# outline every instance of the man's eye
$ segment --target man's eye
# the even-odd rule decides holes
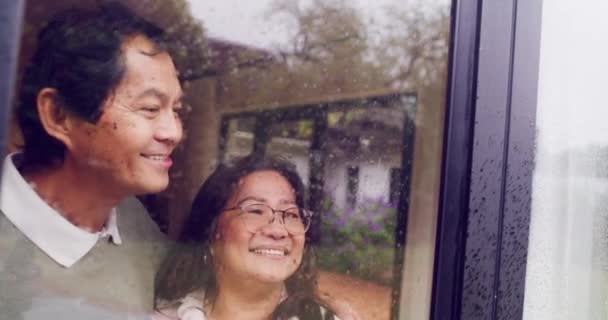
[[[250,209],[246,211],[247,213],[256,215],[260,215],[264,214],[264,211],[261,209]]]
[[[181,120],[183,113],[183,108],[181,107],[174,107],[172,111],[173,111],[173,113],[176,118],[180,118]]]
[[[154,106],[150,106],[148,107],[144,107],[140,109],[146,113],[156,113],[161,109],[158,107]]]

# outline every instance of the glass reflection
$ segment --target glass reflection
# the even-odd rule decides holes
[[[253,151],[254,136],[255,122],[255,118],[251,117],[244,117],[229,120],[226,136],[226,149],[224,157],[224,161],[229,162],[235,159],[247,156]]]
[[[287,158],[294,164],[305,185],[305,201],[321,218],[310,229],[319,256],[320,280],[334,279],[334,286],[323,287],[321,291],[343,299],[366,318],[380,319],[389,317],[391,310],[390,291],[401,292],[400,301],[393,301],[393,312],[399,304],[402,316],[415,319],[428,318],[432,276],[435,221],[439,175],[450,18],[448,0],[420,1],[261,0],[249,1],[123,0],[138,13],[168,30],[170,40],[168,48],[174,58],[189,107],[184,117],[185,140],[176,152],[169,189],[161,193],[140,198],[172,238],[178,236],[199,186],[220,162],[231,162],[251,154],[261,154]],[[28,1],[22,51],[25,57],[35,45],[36,32],[52,13],[72,5],[94,6],[98,1],[61,0],[56,2]],[[13,134],[13,150],[19,143],[19,134]],[[363,292],[359,298],[348,292]],[[405,230],[405,219],[413,228]],[[407,248],[400,247],[407,237]]]
[[[365,280],[381,290],[388,288],[402,293],[399,303],[408,317],[427,318],[432,277],[435,220],[439,171],[449,32],[449,3],[445,1],[405,2],[387,0],[370,3],[362,1],[296,1],[269,0],[244,3],[190,1],[192,15],[201,20],[205,30],[208,63],[202,77],[188,79],[192,84],[208,88],[192,95],[190,103],[193,107],[187,131],[216,122],[221,125],[205,132],[207,142],[192,142],[202,136],[190,135],[183,152],[183,186],[174,183],[165,195],[168,203],[189,203],[193,197],[192,188],[200,184],[199,178],[207,176],[216,163],[214,159],[229,163],[245,155],[256,154],[284,157],[294,163],[306,187],[307,205],[321,216],[310,231],[317,247],[320,267],[325,271]],[[171,211],[171,230],[178,230],[188,210]],[[391,307],[389,301],[377,303],[374,315],[388,317]],[[193,151],[191,145],[212,155],[201,156]],[[417,228],[405,231],[406,220]],[[331,293],[338,295],[346,291],[343,287]],[[399,245],[409,238],[407,249]]]

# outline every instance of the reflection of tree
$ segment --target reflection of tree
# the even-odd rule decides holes
[[[368,58],[368,53],[372,50],[367,39],[367,29],[363,18],[357,9],[348,5],[348,2],[340,0],[324,1],[316,0],[310,5],[302,6],[300,1],[293,1],[277,0],[273,8],[273,14],[280,14],[290,17],[296,26],[295,34],[288,49],[281,51],[281,55],[289,67],[292,82],[308,92],[315,92],[322,88],[329,94],[365,90],[375,87],[382,76],[381,70],[375,67]]]
[[[447,62],[449,29],[449,13],[447,7],[438,7],[433,11],[427,14],[422,7],[412,7],[405,10],[396,8],[387,12],[395,19],[389,20],[393,23],[392,30],[399,30],[386,39],[384,46],[392,50],[377,50],[380,54],[380,59],[388,65],[394,65],[399,66],[391,80],[410,87],[416,85],[430,85],[444,81],[445,71]]]
[[[447,6],[402,5],[387,8],[380,22],[368,21],[359,8],[344,0],[315,0],[309,1],[287,0],[276,0],[268,10],[269,16],[282,18],[292,35],[289,42],[274,50],[258,50],[259,57],[267,57],[257,61],[250,56],[226,69],[221,77],[224,104],[237,106],[273,104],[280,105],[303,101],[322,101],[331,96],[384,89],[403,90],[417,93],[419,97],[418,105],[442,105],[444,95],[449,33],[449,14]],[[273,55],[274,59],[267,59],[268,55]]]
[[[272,15],[282,14],[289,16],[295,21],[296,29],[290,48],[278,51],[282,57],[293,64],[311,62],[328,66],[334,66],[332,70],[343,70],[337,74],[345,73],[342,66],[347,66],[347,70],[354,68],[363,71],[380,73],[385,85],[413,88],[423,83],[428,84],[442,82],[447,59],[449,28],[449,13],[447,7],[439,7],[431,8],[419,5],[393,6],[385,8],[386,13],[383,30],[377,34],[371,34],[370,27],[374,27],[373,23],[366,23],[358,10],[342,0],[323,1],[317,0],[303,8],[299,1],[277,0],[272,8]]]
[[[365,50],[364,42],[366,29],[358,11],[346,5],[346,2],[337,0],[325,1],[315,0],[312,5],[303,8],[298,1],[291,1],[279,0],[274,2],[269,14],[274,15],[282,14],[291,17],[296,26],[295,34],[291,42],[285,50],[280,50],[281,55],[286,59],[292,58],[302,61],[325,63],[338,57],[348,56],[353,57]]]

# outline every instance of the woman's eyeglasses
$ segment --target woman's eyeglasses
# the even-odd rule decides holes
[[[248,204],[225,209],[224,211],[239,209],[241,213],[239,216],[243,221],[248,231],[255,233],[262,227],[266,225],[274,222],[275,217],[275,213],[280,213],[280,220],[290,234],[295,235],[302,235],[306,233],[311,224],[312,212],[298,207],[294,207],[283,210],[276,210],[264,204]]]

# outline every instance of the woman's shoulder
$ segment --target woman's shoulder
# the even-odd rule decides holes
[[[161,308],[154,313],[150,318],[152,320],[208,320],[204,312],[204,292],[194,292],[196,293],[191,293],[170,306]],[[334,314],[323,306],[319,305],[321,315],[323,320],[341,320],[341,318]],[[299,320],[299,317],[294,316],[288,319],[291,320]]]
[[[150,315],[149,319],[152,320],[179,320],[174,309],[160,309],[162,310],[157,310],[152,314]]]
[[[152,317],[149,318],[152,320],[208,320],[204,312],[204,294],[197,292],[189,294],[177,302],[157,310]]]

